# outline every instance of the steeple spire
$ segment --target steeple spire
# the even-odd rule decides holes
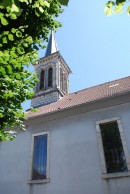
[[[51,32],[48,43],[45,55],[45,57],[49,56],[53,53],[57,52],[58,50],[57,44],[56,41],[55,36],[53,31],[51,31]]]

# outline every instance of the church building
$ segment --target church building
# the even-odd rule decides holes
[[[130,194],[130,76],[85,89],[69,94],[69,77],[71,70],[58,49],[54,33],[51,33],[44,58],[43,56],[34,67],[37,73],[39,80],[34,89],[35,93],[31,102],[31,107],[37,108],[36,112],[29,110],[25,123],[27,131],[24,132],[17,130],[17,136],[15,140],[11,142],[0,142],[0,194]]]

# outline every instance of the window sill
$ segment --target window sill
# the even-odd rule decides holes
[[[102,174],[102,178],[105,179],[119,178],[126,177],[130,176],[130,171],[126,172],[122,172],[114,173],[105,174]]]
[[[29,179],[28,184],[40,184],[49,183],[50,181],[49,177],[48,179],[36,180],[30,180]]]

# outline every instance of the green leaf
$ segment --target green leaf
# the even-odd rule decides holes
[[[32,37],[30,36],[26,38],[26,42],[31,43],[33,42]]]
[[[112,8],[108,6],[105,6],[104,11],[106,15],[107,16],[111,16],[112,14]]]
[[[21,8],[19,11],[20,12],[13,12],[17,17],[21,16],[22,12]]]
[[[44,11],[42,7],[39,7],[39,10],[42,14]]]
[[[34,91],[30,92],[27,94],[27,99],[33,98],[31,97],[34,95]]]
[[[10,15],[11,19],[17,19],[17,18],[16,14],[12,13]]]
[[[4,116],[1,112],[0,114],[0,118],[3,118]]]
[[[22,45],[27,48],[29,46],[27,45],[29,44],[25,43]]]
[[[10,57],[8,51],[4,51],[4,56],[3,57],[5,61],[9,61]]]
[[[11,11],[12,12],[19,12],[20,11],[19,7],[16,6],[16,4],[12,4]]]
[[[9,97],[13,97],[14,95],[14,93],[10,90],[9,92],[8,90],[8,95]]]
[[[9,75],[10,74],[12,73],[12,68],[9,64],[7,67]]]
[[[39,82],[39,79],[37,78],[34,79],[35,82]]]
[[[112,11],[112,9],[115,4],[113,1],[108,1],[108,2],[105,6],[104,11],[107,16],[111,16],[112,14],[113,9]]]
[[[17,30],[19,31],[16,31],[16,36],[18,37],[22,37],[22,35],[21,31]]]
[[[130,15],[130,6],[128,6],[127,11],[128,15]]]
[[[37,108],[32,108],[31,106],[30,110],[34,112],[38,112],[40,110]]]
[[[19,81],[21,79],[21,75],[20,74],[16,74],[16,77]]]
[[[118,4],[115,8],[114,12],[117,13],[122,13],[123,11],[123,5],[122,4]]]
[[[24,49],[25,48],[19,47],[18,46],[17,51],[19,54],[23,54],[25,52]]]
[[[0,66],[0,71],[2,74],[6,74],[5,68],[1,67]]]
[[[0,20],[2,18],[4,14],[2,13],[0,13]]]
[[[8,23],[7,18],[6,20],[3,16],[1,19],[1,21],[2,25],[6,25],[4,26],[8,25]]]
[[[9,33],[9,31],[4,31],[3,33],[4,35],[8,35]]]
[[[17,56],[15,52],[14,51],[10,51],[10,55],[12,58],[16,58]]]
[[[7,42],[7,37],[3,37],[2,40],[5,45],[8,41]]]
[[[112,7],[116,4],[112,1],[108,1],[107,5],[111,7]]]
[[[49,8],[50,6],[50,5],[46,0],[42,2],[44,3],[44,5]]]
[[[38,17],[41,15],[35,10],[35,15]]]
[[[4,60],[1,56],[0,58],[0,63],[3,64],[4,64]],[[1,70],[0,69],[0,71],[1,71]]]
[[[4,54],[1,50],[0,52],[0,57],[3,57],[4,55]]]
[[[17,29],[13,28],[11,30],[12,33],[16,33]]]
[[[9,34],[8,37],[9,40],[12,41],[14,40],[14,38],[13,34]]]
[[[69,1],[70,0],[58,0],[61,5],[63,5],[67,6]]]

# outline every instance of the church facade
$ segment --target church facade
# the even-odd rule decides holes
[[[35,92],[30,106],[39,108],[37,112],[28,111],[28,115],[25,124],[27,129],[26,132],[18,132],[16,139],[12,142],[0,142],[0,194],[89,194],[130,194],[130,103],[130,77],[119,79],[69,94],[69,76],[71,70],[58,50],[54,34],[51,33],[46,52],[45,57],[41,58],[35,68],[40,81],[35,86]]]

